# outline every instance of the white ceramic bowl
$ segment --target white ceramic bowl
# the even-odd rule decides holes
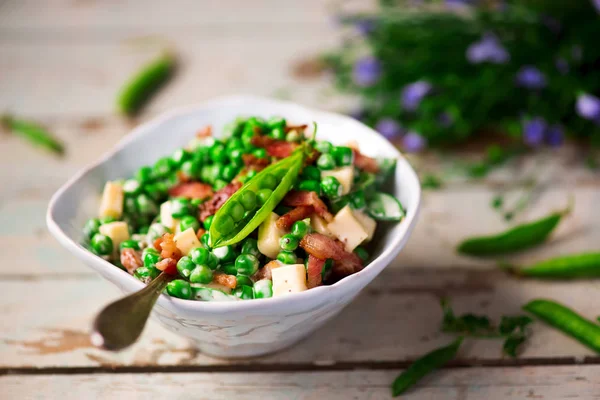
[[[198,129],[211,124],[217,137],[225,125],[239,115],[282,116],[292,123],[308,123],[315,121],[318,125],[318,137],[342,144],[355,139],[359,144],[362,152],[371,156],[394,157],[398,160],[392,193],[401,200],[407,211],[407,217],[402,221],[378,232],[373,259],[365,269],[330,286],[322,286],[303,292],[282,297],[236,302],[204,302],[183,300],[161,295],[153,311],[153,317],[169,329],[194,340],[203,353],[220,357],[245,357],[261,355],[279,350],[291,345],[321,326],[337,314],[394,259],[405,244],[415,224],[420,204],[420,186],[416,174],[408,163],[393,146],[376,132],[357,121],[346,116],[313,110],[293,103],[248,96],[233,96],[219,99],[198,105],[176,109],[138,127],[97,162],[77,174],[58,190],[51,200],[47,214],[47,223],[50,231],[58,241],[78,258],[126,293],[140,290],[144,285],[137,279],[90,252],[80,245],[83,225],[87,219],[96,215],[101,189],[106,181],[131,176],[140,166],[154,163],[159,157],[167,155],[188,143]]]

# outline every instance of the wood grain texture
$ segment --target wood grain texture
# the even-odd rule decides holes
[[[215,374],[205,373],[153,374],[107,374],[60,376],[0,376],[0,391],[8,398],[30,399],[40,398],[79,399],[83,398],[172,399],[208,399],[212,400],[237,398],[250,399],[276,399],[297,400],[319,399],[338,400],[361,399],[390,399],[390,384],[401,370],[383,371],[311,372],[295,373],[229,373]],[[591,400],[600,398],[600,366],[561,366],[557,367],[492,368],[443,369],[429,376],[400,398],[412,400],[440,399],[457,400],[522,399],[580,399]]]

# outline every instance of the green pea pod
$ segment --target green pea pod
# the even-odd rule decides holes
[[[541,299],[536,299],[523,306],[523,310],[527,311],[548,324],[560,330],[564,333],[572,337],[596,352],[600,354],[600,327],[593,322],[583,317],[572,310],[558,303],[551,300]]]
[[[174,56],[170,53],[166,53],[145,66],[129,80],[121,90],[118,96],[117,105],[120,112],[126,115],[135,115],[155,92],[170,78],[175,69],[176,61]]]
[[[505,264],[501,266],[510,272],[520,276],[537,278],[560,279],[588,278],[593,277],[600,277],[600,253],[585,253],[581,254],[569,255],[542,261],[529,266],[519,267]]]
[[[210,228],[211,245],[215,248],[240,242],[256,229],[270,214],[291,188],[295,182],[304,161],[304,147],[301,147],[292,155],[278,162],[267,167],[250,180],[241,188],[231,196],[223,206],[219,209],[215,215]],[[272,179],[273,175],[281,179],[271,194],[260,208],[254,212],[250,212],[243,218],[235,224],[233,230],[225,234],[219,230],[224,220],[229,220],[233,206],[239,204],[240,199],[249,191],[256,193],[258,191],[266,178]]]
[[[520,225],[501,233],[495,235],[469,238],[463,241],[458,247],[458,252],[469,255],[480,256],[486,256],[500,254],[505,254],[519,251],[533,247],[545,241],[569,210],[557,212],[536,221]]]
[[[396,378],[392,385],[392,395],[395,397],[403,393],[412,386],[429,373],[454,359],[464,338],[460,337],[448,345],[435,350],[418,359]]]
[[[13,118],[13,117],[7,115],[2,117],[1,122],[4,126],[15,134],[24,138],[36,146],[43,148],[59,155],[64,155],[64,147],[62,143],[55,138],[46,130],[37,124],[23,120]]]

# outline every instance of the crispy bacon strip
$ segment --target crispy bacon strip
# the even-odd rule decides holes
[[[263,169],[270,164],[270,162],[268,158],[259,158],[252,154],[243,154],[242,159],[246,167],[250,167],[258,171],[262,170]]]
[[[354,165],[358,168],[366,172],[375,173],[379,172],[379,165],[375,159],[364,155],[360,153],[357,149],[353,148],[354,158]]]
[[[207,125],[199,130],[198,132],[197,130],[196,137],[199,138],[204,138],[212,136],[212,127],[211,125]]]
[[[174,235],[171,233],[166,233],[161,237],[162,241],[158,244],[160,248],[161,253],[161,257],[164,259],[170,258],[176,261],[182,257],[182,252],[178,249],[174,240]],[[154,242],[155,249],[158,241],[158,240]]]
[[[201,221],[203,221],[211,215],[215,214],[216,212],[229,198],[234,193],[242,186],[241,182],[232,182],[215,193],[212,198],[207,201],[203,203],[199,206],[199,216]]]
[[[289,132],[293,130],[297,130],[301,132],[305,132],[303,131],[309,126],[306,124],[302,124],[300,125],[290,125],[285,127],[285,131],[286,133]]]
[[[197,232],[196,233],[197,238],[200,239],[201,239],[201,238],[206,232],[207,231],[203,228],[199,228]]]
[[[272,269],[279,267],[281,264],[281,262],[277,260],[272,260],[257,271],[252,277],[253,280],[256,281],[263,279],[267,279],[271,280],[272,278]]]
[[[300,242],[300,246],[310,255],[323,260],[330,258],[334,260],[333,273],[339,277],[347,276],[359,271],[363,268],[362,262],[356,254],[348,252],[344,249],[342,243],[319,233],[307,234]]]
[[[276,221],[276,226],[281,229],[285,230],[289,230],[295,222],[306,218],[310,216],[314,211],[314,206],[298,206],[282,216]]]
[[[307,285],[308,289],[310,289],[322,285],[322,274],[321,276],[322,269],[326,261],[315,257],[309,254],[308,258],[307,269]]]
[[[213,274],[213,283],[216,283],[230,288],[234,290],[237,285],[237,281],[236,277],[232,275],[228,275],[220,272],[217,272]]]
[[[268,136],[260,135],[262,136],[254,136],[252,139],[252,144],[258,147],[265,148],[268,154],[273,157],[282,158],[288,157],[297,148],[298,144],[272,138]]]
[[[165,258],[155,264],[156,268],[170,275],[174,275],[177,274],[177,262],[175,259],[171,258]]]
[[[120,260],[122,264],[128,272],[128,273],[132,274],[139,267],[144,266],[141,258],[137,251],[131,248],[126,248],[121,251]]]
[[[204,183],[198,182],[183,182],[169,189],[169,195],[173,197],[183,197],[193,199],[206,199],[213,196],[213,191],[210,185]]]
[[[285,205],[294,207],[303,206],[310,206],[314,207],[315,212],[329,223],[333,219],[333,215],[328,211],[327,207],[324,202],[320,199],[316,193],[311,191],[295,191],[291,190],[285,197],[283,201]]]

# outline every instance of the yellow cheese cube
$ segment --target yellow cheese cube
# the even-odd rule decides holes
[[[273,297],[285,295],[291,293],[301,292],[307,290],[306,277],[306,271],[303,264],[295,264],[291,265],[284,265],[271,270],[272,278]]]
[[[321,171],[321,179],[327,176],[332,176],[336,178],[340,183],[342,187],[342,195],[348,194],[351,189],[354,177],[354,166],[346,166],[330,170]]]
[[[122,187],[118,184],[113,182],[107,182],[104,188],[99,211],[99,218],[107,217],[120,218],[122,214],[123,210],[124,194]]]
[[[276,226],[276,222],[279,217],[276,213],[272,213],[259,227],[258,234],[258,248],[260,252],[270,258],[275,259],[280,251],[280,244],[279,242],[281,238],[286,232]]]
[[[373,238],[377,225],[376,221],[366,214],[362,212],[357,210],[352,210],[353,214],[355,218],[359,221],[367,233],[368,237],[364,240],[369,242]]]
[[[160,212],[161,224],[170,229],[173,233],[179,225],[179,219],[172,218],[171,212],[172,214],[172,203],[169,201],[163,203],[160,207]]]
[[[326,221],[318,215],[314,214],[310,216],[310,224],[312,229],[316,232],[325,235],[329,237],[333,237],[333,235],[328,228],[327,225]]]
[[[113,243],[114,248],[118,251],[120,244],[124,241],[129,239],[130,237],[129,231],[127,223],[120,221],[117,221],[105,224],[104,224],[99,227],[99,232],[104,235],[110,237]]]
[[[193,228],[189,228],[184,231],[179,233],[174,236],[174,240],[177,248],[181,251],[183,255],[188,255],[191,250],[201,246],[201,244],[199,241]]]
[[[366,239],[368,238],[368,234],[361,223],[357,220],[349,206],[347,205],[336,214],[332,222],[328,223],[328,228],[332,233],[336,237],[344,244],[347,251],[351,252]]]

